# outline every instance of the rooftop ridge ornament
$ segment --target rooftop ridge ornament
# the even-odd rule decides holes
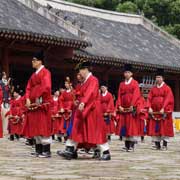
[[[75,24],[72,22],[59,16],[57,12],[52,12],[53,6],[52,6],[49,4],[48,4],[45,6],[44,6],[38,2],[33,0],[17,0],[20,2],[37,13],[46,18],[55,23],[59,26],[62,27],[74,35],[78,37],[82,40],[87,40],[86,33],[88,33],[79,26],[75,23]]]

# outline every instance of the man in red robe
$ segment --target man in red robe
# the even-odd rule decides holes
[[[10,108],[9,112],[6,113],[6,116],[8,116],[8,128],[10,136],[10,140],[13,141],[15,137],[18,139],[19,139],[22,132],[23,122],[23,117],[24,101],[24,97],[21,96],[22,92],[23,92],[22,90],[18,88],[18,85],[14,90],[13,94],[13,98],[10,103]]]
[[[111,141],[111,133],[112,135],[115,131],[114,116],[114,110],[115,110],[114,106],[114,102],[112,94],[108,91],[108,88],[105,82],[103,84],[102,82],[101,89],[101,101],[102,109],[103,113],[106,126],[106,133],[109,141],[110,139]]]
[[[170,87],[164,82],[164,70],[162,69],[158,69],[156,76],[156,86],[153,87],[150,91],[148,97],[149,114],[148,129],[148,135],[152,137],[152,139],[155,143],[155,149],[160,150],[161,148],[161,141],[163,141],[162,151],[163,150],[167,150],[167,145],[169,137],[173,137],[174,136],[173,125],[172,114],[174,107],[174,99],[173,94]]]
[[[139,131],[141,138],[141,142],[144,142],[144,136],[147,135],[147,128],[148,112],[148,108],[149,110],[147,103],[147,94],[144,94],[144,90],[142,86],[140,86],[141,92],[141,96],[139,102],[137,112],[139,121],[138,119],[138,123]]]
[[[64,90],[59,98],[59,108],[61,116],[60,131],[63,136],[64,136],[65,141],[65,143],[68,137],[67,134],[67,131],[69,127],[70,121],[72,114],[74,102],[74,90],[72,88],[72,84],[69,77],[66,77],[65,82],[65,90]]]
[[[51,156],[50,147],[51,141],[52,141],[50,137],[51,135],[52,130],[51,125],[51,113],[50,109],[51,97],[51,75],[50,71],[45,68],[43,64],[44,64],[44,56],[42,51],[35,54],[32,60],[32,66],[36,71],[37,72],[33,73],[27,84],[25,96],[26,100],[26,106],[27,108],[25,120],[23,131],[23,135],[28,138],[30,138],[34,137],[36,141],[35,149],[36,151],[34,155],[38,157],[44,157],[46,158]]]
[[[109,148],[106,137],[106,134],[104,130],[105,129],[105,125],[102,112],[101,104],[100,100],[99,85],[97,78],[94,76],[92,74],[89,70],[89,63],[84,61],[79,64],[78,63],[77,70],[78,68],[80,74],[84,80],[82,84],[81,85],[79,99],[79,103],[78,107],[75,111],[73,123],[72,131],[70,139],[67,140],[66,144],[66,148],[64,152],[58,151],[58,155],[65,157],[66,159],[70,159],[77,158],[77,152],[76,150],[79,143],[82,144],[87,144],[92,145],[92,147],[97,145],[97,147],[101,150],[102,154],[102,155],[99,160],[110,160],[111,158]]]
[[[137,110],[138,102],[140,98],[140,91],[139,86],[137,81],[133,79],[132,75],[133,77],[132,69],[131,65],[125,65],[124,73],[125,81],[121,82],[119,87],[117,105],[116,104],[117,110],[117,112],[119,116],[119,120],[117,121],[117,125],[116,134],[122,136],[125,141],[125,148],[122,148],[128,152],[134,150],[134,145],[137,140],[137,136],[139,136],[138,121],[136,110]]]
[[[55,134],[58,138],[59,137],[60,129],[60,124],[61,118],[59,114],[59,91],[55,91],[53,97],[52,95],[51,110],[52,128],[52,136],[54,140],[55,138]]]

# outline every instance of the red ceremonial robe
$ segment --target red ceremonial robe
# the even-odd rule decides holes
[[[72,113],[74,102],[74,92],[73,90],[69,91],[67,91],[67,90],[63,92],[60,97],[59,102],[59,107],[60,105],[59,109],[64,109],[65,112],[62,115],[60,129],[61,133],[66,133],[67,129],[68,129],[71,116],[70,116]]]
[[[101,102],[103,114],[107,114],[108,116],[109,117],[104,117],[106,126],[106,133],[107,135],[112,134],[115,132],[115,128],[114,119],[113,115],[115,107],[114,109],[114,102],[113,97],[111,93],[107,91],[107,92],[103,97],[103,94],[101,94]]]
[[[1,111],[1,107],[3,100],[3,94],[1,86],[0,87],[0,138],[4,137],[3,136],[3,127],[2,122]]]
[[[82,112],[78,110],[77,108],[75,112],[73,125],[71,139],[79,143],[90,144],[94,145],[99,144],[103,144],[107,141],[106,138],[106,134],[104,130],[105,128],[105,123],[103,117],[100,98],[99,88],[99,84],[97,78],[92,75],[89,75],[85,82],[81,85],[80,92],[80,102],[85,104],[85,108]]]
[[[52,121],[52,134],[55,135],[53,134],[58,134],[60,131],[60,124],[61,118],[59,117],[55,117],[55,116],[60,114],[58,114],[59,110],[59,98],[55,99],[56,98],[52,97],[51,111]]]
[[[18,120],[15,118],[9,118],[8,125],[9,134],[14,134],[21,135],[22,131],[23,123],[23,116],[22,116],[23,114],[24,98],[20,96],[19,97],[19,98],[11,100],[10,107],[10,111],[6,114],[12,116],[15,116],[13,117],[18,116],[19,119]]]
[[[147,102],[144,97],[141,97],[139,101],[138,110],[137,108],[138,118],[138,122],[139,134],[142,136],[146,135],[147,132],[146,125],[148,118],[148,109]]]
[[[37,73],[38,72],[33,73],[27,84],[25,97],[30,99],[31,103],[35,103],[37,99],[41,99],[41,105],[35,110],[27,110],[25,117],[25,121],[23,131],[23,135],[24,135],[29,138],[31,138],[35,136],[43,136],[47,137],[51,136],[52,129],[51,122],[51,113],[50,109],[51,97],[51,73],[44,67]]]
[[[138,83],[136,80],[133,79],[129,82],[131,83],[126,84],[125,82],[121,82],[119,87],[117,104],[116,106],[117,108],[120,106],[124,108],[128,108],[131,106],[137,108],[139,99],[141,95],[140,96],[140,91]],[[138,114],[134,115],[131,113],[123,113],[116,115],[119,116],[118,118],[116,130],[116,134],[122,136],[130,137],[131,136],[139,136],[138,124],[137,120],[138,121],[137,115]]]
[[[166,113],[167,112],[166,118],[165,116],[163,119],[162,115],[155,115],[154,114],[155,118],[160,118],[161,120],[157,122],[154,118],[149,118],[148,125],[148,135],[151,136],[165,136],[172,137],[174,136],[173,125],[172,114],[174,107],[174,99],[173,94],[169,86],[164,83],[162,86],[163,87],[156,87],[158,86],[153,87],[149,93],[148,98],[148,106],[152,108],[154,112],[159,112],[163,107]]]
[[[80,97],[81,99],[80,95],[81,97],[81,85],[83,84],[80,83],[76,85],[75,92],[75,100],[77,104],[76,105],[75,107],[74,105],[74,111],[78,109],[78,106],[80,102]],[[95,144],[91,144],[86,142],[87,143],[79,143],[77,148],[81,149],[82,148],[86,149],[87,150],[91,150],[89,149],[93,148],[97,146]]]

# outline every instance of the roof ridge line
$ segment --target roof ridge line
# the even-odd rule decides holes
[[[34,0],[37,2],[44,5],[45,7],[48,3],[56,9],[72,12],[95,17],[114,21],[127,23],[132,24],[141,24],[143,23],[140,15],[129,14],[125,13],[121,13],[113,11],[106,10],[90,7],[82,5],[74,4],[76,3],[67,2],[60,0]],[[126,20],[124,19],[125,17],[126,19]],[[103,13],[103,18],[102,16]],[[66,5],[66,9],[65,7]],[[68,5],[68,9],[67,7]]]
[[[175,37],[164,30],[160,27],[158,26],[154,23],[145,17],[143,16],[141,16],[143,21],[143,27],[144,27],[150,31],[158,33],[160,36],[166,39],[170,42],[177,46],[178,47],[180,47],[180,40]]]
[[[44,1],[58,3],[62,4],[76,7],[81,8],[83,8],[89,10],[96,11],[109,14],[122,15],[134,17],[140,17],[140,15],[135,14],[125,13],[114,11],[102,9],[89,6],[78,4],[72,2],[68,2],[63,0],[46,0]],[[43,1],[41,0],[40,0],[38,1]],[[35,0],[37,1],[39,0]]]
[[[82,40],[86,40],[86,31],[82,30],[78,27],[74,25],[69,21],[67,21],[62,18],[58,16],[54,13],[51,12],[41,4],[39,2],[32,0],[18,0],[19,2],[23,4],[27,7],[31,9],[45,18],[49,20],[59,26],[64,28],[64,29],[68,31],[74,35],[78,37]]]
[[[101,9],[96,8],[83,5],[76,4],[71,2],[67,2],[63,0],[35,0],[45,5],[47,2],[51,4],[52,5],[56,4],[60,6],[61,4],[61,9],[67,11],[77,13],[84,15],[91,16],[108,20],[116,21],[124,23],[139,25],[141,25],[149,31],[158,33],[159,35],[175,45],[179,47],[180,45],[180,40],[179,40],[175,37],[164,30],[158,26],[148,19],[141,15],[137,15],[125,13],[123,13],[112,11]],[[103,12],[104,16],[102,18],[102,14]],[[67,7],[66,8],[62,6],[69,6]],[[60,8],[56,7],[56,9],[60,9]],[[90,11],[93,11],[93,13],[90,13]],[[80,9],[82,10],[77,10]],[[105,16],[106,14],[106,18]]]

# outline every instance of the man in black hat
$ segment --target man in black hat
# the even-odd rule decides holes
[[[34,155],[38,157],[46,158],[51,156],[50,148],[51,140],[51,115],[50,111],[51,93],[51,75],[50,71],[45,68],[43,64],[44,64],[44,56],[43,51],[41,51],[35,54],[34,55],[32,61],[32,66],[36,71],[36,72],[32,74],[31,78],[29,80],[27,85],[25,94],[27,111],[26,114],[25,118],[25,122],[23,131],[23,135],[28,138],[32,138],[34,137],[36,141],[35,149],[36,151]]]
[[[94,76],[92,74],[89,70],[90,65],[89,62],[84,61],[82,62],[76,66],[76,70],[77,70],[84,81],[81,84],[79,96],[78,101],[79,99],[79,104],[77,109],[75,111],[73,125],[70,139],[67,140],[66,144],[66,148],[64,152],[58,151],[58,155],[65,157],[67,159],[72,159],[77,158],[77,148],[78,144],[83,144],[85,148],[86,146],[91,147],[95,147],[99,148],[102,154],[102,155],[99,160],[110,160],[111,158],[109,148],[109,146],[107,142],[105,128],[105,123],[103,117],[102,109],[101,106],[99,88],[99,84],[98,79]]]
[[[173,137],[174,136],[173,127],[172,114],[174,107],[174,99],[173,94],[170,87],[164,82],[164,70],[162,69],[157,69],[156,78],[156,86],[153,87],[150,91],[148,97],[149,114],[148,129],[148,135],[152,137],[152,139],[155,143],[155,145],[153,149],[160,150],[161,148],[161,141],[163,141],[162,148],[162,150],[167,150],[167,145],[169,137]]]
[[[21,90],[19,85],[16,85],[13,92],[13,96],[10,105],[10,109],[6,115],[8,116],[8,128],[10,136],[10,141],[13,141],[15,136],[18,140],[20,138],[22,131],[23,123],[23,115],[24,103],[24,99],[21,95],[23,94],[23,91]]]
[[[101,82],[101,104],[103,113],[106,126],[105,132],[106,130],[107,137],[110,142],[111,138],[111,135],[115,133],[114,115],[115,108],[114,105],[114,100],[112,94],[108,91],[108,87],[106,82]]]
[[[120,83],[118,94],[118,98],[116,106],[117,108],[117,116],[118,118],[116,132],[117,135],[122,136],[125,142],[125,148],[122,149],[128,152],[129,152],[134,150],[134,146],[138,136],[139,136],[138,124],[138,120],[137,116],[136,111],[140,97],[141,97],[140,92],[139,86],[137,81],[133,79],[132,66],[128,64],[124,66],[124,76],[125,80],[124,81]]]

